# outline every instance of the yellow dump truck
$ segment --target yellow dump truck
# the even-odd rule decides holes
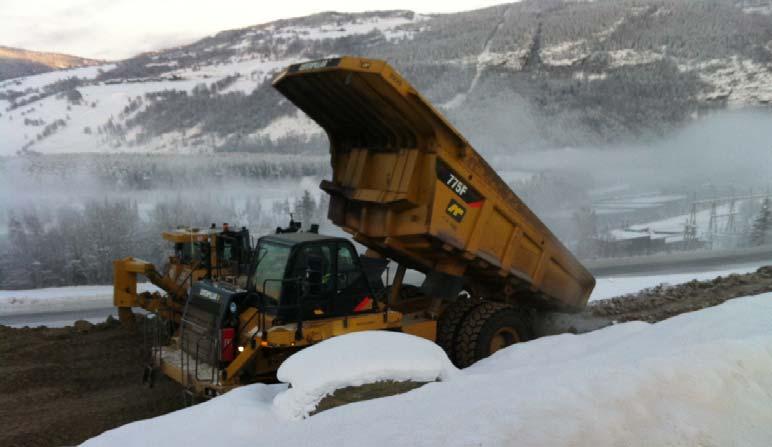
[[[193,283],[177,333],[167,345],[155,347],[153,366],[181,383],[196,394],[215,395],[240,384],[270,378],[282,361],[297,349],[346,332],[381,329],[398,330],[437,341],[462,368],[501,348],[532,337],[530,322],[544,311],[574,312],[583,309],[594,286],[594,278],[527,207],[464,138],[428,101],[384,61],[353,57],[341,57],[292,65],[276,78],[274,87],[328,132],[333,177],[320,185],[331,197],[328,218],[368,249],[361,256],[347,239],[300,232],[264,236],[259,239],[244,288],[206,280]],[[427,275],[421,288],[402,286],[406,269],[414,269]],[[397,264],[396,273],[383,275],[390,261]]]

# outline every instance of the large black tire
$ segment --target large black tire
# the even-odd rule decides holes
[[[456,338],[463,319],[477,306],[482,303],[480,300],[460,295],[455,301],[447,306],[440,316],[437,325],[437,334],[436,343],[445,350],[450,360],[455,364],[455,352]]]
[[[455,341],[454,352],[454,363],[461,368],[467,367],[481,359],[487,357],[497,350],[515,343],[528,340],[532,337],[530,329],[523,314],[512,306],[493,302],[483,302],[469,313],[460,325]]]

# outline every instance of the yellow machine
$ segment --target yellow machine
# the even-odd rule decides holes
[[[328,218],[369,249],[359,257],[348,239],[299,232],[261,237],[254,252],[246,284],[235,286],[211,279],[193,283],[174,337],[154,348],[152,366],[178,381],[195,394],[216,395],[242,383],[270,379],[285,358],[302,347],[348,332],[381,329],[402,331],[436,341],[459,367],[464,367],[508,345],[531,338],[530,321],[541,311],[577,312],[585,306],[596,280],[509,188],[457,130],[403,78],[384,61],[344,56],[292,65],[274,81],[274,87],[328,132],[333,177],[320,185],[331,196]],[[402,285],[406,269],[415,269],[427,275],[420,289]],[[391,284],[384,284],[383,277],[389,261],[398,265]]]
[[[136,307],[160,314],[165,319],[178,322],[188,294],[188,289],[193,282],[206,278],[215,279],[227,282],[236,282],[240,278],[244,279],[251,252],[250,247],[249,232],[244,228],[233,232],[226,223],[220,229],[213,224],[208,230],[182,228],[162,233],[162,238],[173,245],[174,251],[168,258],[167,263],[162,274],[152,263],[131,257],[113,261],[114,284],[114,304],[118,309],[119,317],[122,323],[131,325],[135,319],[131,308]],[[150,292],[137,293],[137,279],[139,275],[143,276],[166,293]]]

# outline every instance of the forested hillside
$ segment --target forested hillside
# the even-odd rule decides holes
[[[88,72],[63,73],[52,83],[29,77],[0,83],[0,131],[11,137],[0,143],[0,154],[27,152],[134,151],[144,152],[285,151],[306,152],[326,145],[319,129],[271,89],[270,81],[279,70],[293,62],[349,54],[388,59],[484,151],[506,151],[570,145],[596,145],[654,138],[716,109],[769,106],[772,96],[772,7],[769,0],[600,0],[594,1],[528,0],[517,3],[447,15],[420,15],[406,10],[356,14],[328,13],[225,31],[186,46],[142,55]]]

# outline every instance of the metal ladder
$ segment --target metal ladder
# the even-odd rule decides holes
[[[142,348],[146,358],[142,379],[142,382],[152,388],[158,375],[159,367],[163,352],[163,347],[170,342],[172,330],[172,322],[162,318],[159,312],[156,311],[145,316],[145,323],[143,326],[143,339]]]
[[[193,385],[189,383],[191,373],[196,382],[214,383],[216,379],[215,357],[218,351],[219,345],[219,337],[215,337],[211,334],[206,334],[207,329],[196,323],[188,319],[188,313],[191,295],[189,294],[184,307],[183,314],[180,321],[180,364],[179,366],[182,373],[183,399],[183,403],[187,406],[194,404],[196,401],[196,393]],[[208,363],[211,368],[209,377],[201,377],[199,374],[199,354],[203,343],[209,343],[211,358]],[[194,326],[200,329],[204,329],[203,335],[197,336],[195,340],[195,349],[193,356],[186,349],[186,337],[188,334],[186,330],[186,326]]]

